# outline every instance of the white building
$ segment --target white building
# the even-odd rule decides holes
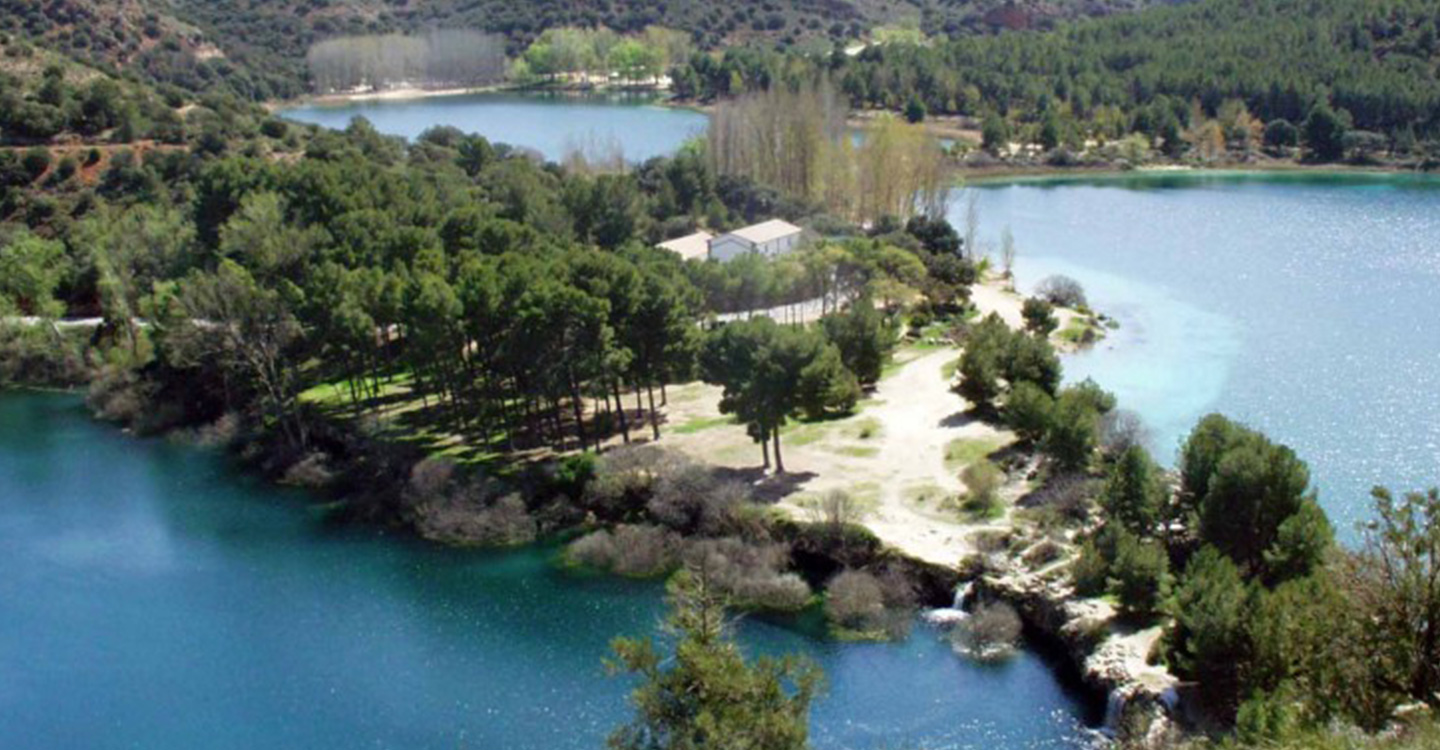
[[[801,228],[782,220],[775,219],[739,229],[712,239],[709,243],[709,257],[721,261],[727,261],[747,253],[759,253],[771,256],[775,256],[790,252],[799,245],[803,232]]]
[[[775,219],[739,229],[716,237],[703,231],[661,243],[657,247],[675,252],[685,259],[703,259],[708,258],[724,262],[749,253],[760,253],[770,256],[777,256],[794,250],[800,243],[803,233],[802,228],[781,220]]]
[[[686,260],[705,260],[709,255],[709,247],[714,235],[704,231],[700,231],[695,233],[660,243],[657,247],[676,253]]]

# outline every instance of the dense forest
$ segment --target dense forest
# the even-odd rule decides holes
[[[0,0],[0,31],[18,33],[102,69],[137,74],[194,91],[224,90],[254,101],[298,96],[311,90],[306,76],[305,57],[313,44],[342,37],[397,33],[422,34],[438,29],[495,33],[507,39],[507,52],[514,58],[546,30],[564,27],[603,28],[626,36],[656,25],[686,31],[701,50],[753,44],[763,48],[813,47],[827,50],[832,44],[866,37],[879,27],[894,25],[936,36],[988,33],[1001,28],[1046,26],[1058,19],[1131,10],[1149,5],[1149,0],[1029,2],[918,0],[744,0],[737,2],[634,0],[627,2],[523,2],[440,0],[421,3],[396,3],[377,0],[277,0],[266,3],[247,0],[137,0],[120,4],[98,0]]]
[[[1406,149],[1440,131],[1440,49],[1435,38],[1440,8],[1433,0],[1274,0],[1258,3],[1235,0],[1208,1],[1071,24],[1051,32],[1020,32],[930,44],[894,43],[870,47],[857,55],[801,56],[791,53],[734,50],[719,58],[700,56],[674,75],[680,94],[707,100],[827,71],[856,106],[967,116],[986,123],[986,142],[1019,137],[1014,131],[1027,130],[1027,139],[1051,146],[1142,133],[1169,142],[1175,150],[1206,138],[1198,128],[1213,118],[1225,139],[1294,143],[1297,129],[1319,105],[1333,110],[1343,126]],[[1254,121],[1236,120],[1241,107]]]

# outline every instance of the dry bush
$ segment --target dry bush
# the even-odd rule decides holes
[[[954,646],[962,652],[974,658],[987,659],[1001,658],[1013,652],[1023,631],[1023,625],[1017,612],[1010,604],[999,602],[980,606],[955,628],[951,635]]]
[[[678,461],[663,468],[655,482],[646,509],[655,520],[682,533],[711,535],[722,531],[735,508],[750,498],[750,490],[743,483],[718,481],[710,467],[688,461]]]
[[[971,540],[978,553],[985,554],[993,554],[1008,551],[1013,541],[1013,536],[1010,532],[997,530],[982,530],[973,534]]]
[[[194,442],[200,446],[209,447],[223,447],[233,444],[239,437],[242,426],[241,418],[235,412],[227,412],[210,424],[196,429],[194,433]]]
[[[845,570],[833,577],[826,588],[825,611],[828,618],[834,623],[849,630],[862,632],[878,630],[884,625],[886,618],[884,594],[878,579],[869,573],[857,570]]]
[[[810,509],[810,515],[813,523],[822,524],[837,532],[851,524],[857,523],[862,519],[864,512],[862,505],[848,493],[839,489],[833,489],[823,495]]]
[[[334,473],[328,468],[328,457],[323,451],[314,451],[293,464],[286,470],[281,480],[281,484],[310,488],[319,488],[329,485],[334,479]]]
[[[687,565],[705,570],[715,584],[730,597],[732,604],[741,608],[795,611],[807,605],[811,596],[810,588],[797,574],[785,572],[790,556],[789,546],[778,543],[748,543],[736,537],[693,541],[687,547],[683,556]]]
[[[567,558],[574,563],[631,577],[652,577],[666,574],[677,565],[680,540],[673,532],[656,526],[636,525],[621,525],[611,531],[601,530],[573,542],[567,547]]]
[[[1132,447],[1145,447],[1151,442],[1153,437],[1141,418],[1136,412],[1125,409],[1114,409],[1102,415],[1100,422],[1100,443],[1103,449],[1108,455],[1117,456]]]
[[[1051,539],[1044,539],[1026,550],[1022,557],[1023,562],[1032,569],[1043,567],[1059,560],[1064,555],[1064,548]]]
[[[595,475],[587,485],[583,502],[585,506],[605,515],[618,515],[641,506],[649,496],[658,478],[687,459],[652,445],[618,447],[606,453],[596,461]]]
[[[1092,504],[1091,500],[1096,492],[1096,481],[1079,474],[1061,474],[1052,477],[1037,489],[1023,497],[1018,504],[1026,508],[1046,508],[1052,510],[1065,520],[1082,523],[1090,518]]]
[[[1053,275],[1042,280],[1037,286],[1035,291],[1035,295],[1057,306],[1078,309],[1087,308],[1087,298],[1082,285],[1072,278],[1062,275]]]
[[[91,381],[87,393],[87,403],[98,418],[127,425],[135,423],[141,418],[149,400],[138,374],[130,368],[106,366],[100,369]]]
[[[430,457],[423,460],[411,467],[410,476],[404,491],[406,502],[412,506],[417,506],[445,499],[452,489],[456,468],[454,463],[446,459]]]
[[[488,546],[505,546],[529,543],[535,539],[538,527],[518,494],[511,494],[496,498],[486,498],[482,492],[459,492],[451,496],[426,502],[417,508],[417,528],[424,537],[447,543]]]
[[[826,614],[832,622],[849,631],[898,639],[907,636],[918,607],[919,598],[913,582],[900,569],[888,567],[877,573],[858,570],[846,570],[832,578],[827,587],[825,606]]]

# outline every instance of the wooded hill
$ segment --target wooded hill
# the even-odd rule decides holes
[[[853,57],[838,53],[822,59],[778,52],[732,51],[720,60],[698,58],[675,75],[680,94],[706,99],[826,72],[859,108],[913,109],[919,114],[953,114],[996,118],[996,128],[1025,126],[1050,133],[1035,140],[1064,144],[1117,138],[1135,131],[1182,148],[1185,131],[1242,103],[1263,125],[1280,120],[1298,126],[1321,102],[1343,111],[1347,128],[1378,133],[1402,151],[1440,129],[1440,45],[1437,41],[1440,0],[1205,0],[1197,3],[1075,23],[1047,32],[1023,32],[929,44],[896,43],[874,46]]]
[[[520,3],[497,0],[432,0],[428,2],[365,0],[0,0],[0,31],[17,33],[102,68],[132,70],[156,81],[198,91],[222,88],[254,101],[306,94],[305,54],[313,43],[349,35],[458,29],[499,33],[507,39],[511,55],[517,55],[544,30],[563,26],[604,27],[627,34],[655,25],[688,31],[702,50],[753,43],[786,47],[816,43],[821,47],[866,36],[879,25],[905,25],[937,37],[1013,28],[1046,27],[1058,19],[1131,10],[1149,5],[1153,0],[1056,0],[1048,3],[993,0],[737,0],[718,4],[701,0],[538,0]]]

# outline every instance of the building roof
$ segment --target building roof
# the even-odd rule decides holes
[[[709,248],[709,242],[713,239],[713,235],[703,230],[695,233],[663,242],[658,245],[659,248],[671,251],[676,253],[685,259],[703,259],[708,256]]]
[[[779,219],[774,219],[736,230],[729,233],[752,243],[759,244],[799,233],[803,231],[800,227]]]

